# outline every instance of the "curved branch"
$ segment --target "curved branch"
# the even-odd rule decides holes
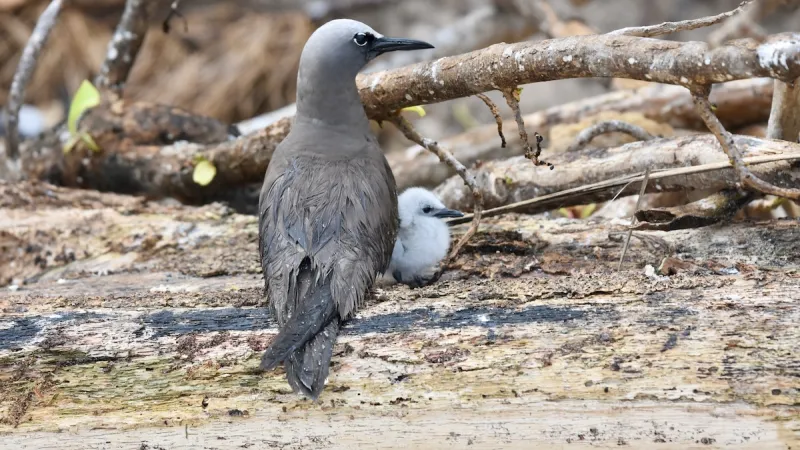
[[[19,143],[18,124],[20,109],[24,100],[25,90],[36,68],[40,52],[46,43],[60,13],[62,5],[62,0],[53,0],[46,8],[40,16],[32,33],[24,48],[10,88],[8,108],[6,119],[6,157],[10,160],[17,159],[19,155],[18,148]]]
[[[578,135],[574,144],[568,148],[568,152],[575,151],[585,146],[595,138],[600,135],[612,132],[618,132],[625,133],[641,141],[647,141],[655,138],[647,130],[637,125],[617,120],[608,120],[599,122],[581,131]]]

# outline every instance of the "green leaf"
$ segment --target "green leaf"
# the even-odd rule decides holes
[[[419,106],[414,106],[403,108],[402,107],[401,111],[407,111],[416,112],[420,117],[424,117],[426,114],[426,112],[423,107],[418,105]]]
[[[193,173],[193,181],[201,186],[205,186],[209,184],[214,178],[216,174],[216,167],[209,161],[205,159],[202,159],[195,165]]]
[[[77,124],[79,119],[84,112],[89,109],[96,106],[100,103],[100,93],[88,80],[84,80],[76,92],[71,102],[68,114],[68,129],[72,135],[77,135]]]

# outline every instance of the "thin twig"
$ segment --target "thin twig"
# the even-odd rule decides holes
[[[633,229],[636,219],[636,213],[641,207],[650,174],[650,168],[648,167],[645,171],[634,211],[631,216],[630,222],[630,226],[622,251],[618,266],[618,271],[620,271],[632,237]]]
[[[122,88],[134,63],[148,29],[150,16],[163,0],[126,0],[125,9],[118,25],[108,45],[106,57],[94,83],[98,89],[107,88],[118,94],[121,93]]]
[[[569,147],[567,151],[576,151],[584,147],[596,137],[600,135],[612,132],[619,132],[627,134],[641,141],[646,141],[654,139],[654,136],[640,126],[619,120],[608,120],[599,122],[581,131],[576,138],[575,142]]]
[[[735,38],[750,37],[758,39],[763,39],[766,35],[764,28],[757,23],[777,7],[779,2],[766,0],[762,0],[757,2],[751,2],[745,10],[732,19],[727,21],[720,27],[709,34],[707,41],[716,47],[724,42]]]
[[[501,140],[501,148],[505,148],[507,144],[503,131],[503,123],[498,108],[490,98],[484,94],[476,94],[477,97],[483,101],[490,110],[493,115],[497,125],[498,134]]]
[[[732,16],[741,12],[745,6],[754,0],[744,0],[736,9],[713,16],[706,17],[675,22],[665,22],[660,24],[640,27],[629,27],[616,30],[607,34],[614,35],[622,35],[642,37],[653,37],[682,31],[686,31],[711,26],[717,24]]]
[[[644,171],[636,174],[622,176],[611,179],[564,190],[513,203],[482,211],[481,218],[495,217],[501,215],[536,206],[549,205],[556,205],[575,196],[583,196],[621,186],[626,187],[631,184],[644,181]],[[668,169],[652,172],[648,178],[653,181],[679,176],[684,176],[721,170],[732,169],[728,161],[693,166]],[[743,158],[744,163],[748,165],[771,163],[783,161],[800,160],[800,153],[794,154],[770,155]],[[451,219],[447,222],[450,226],[473,221],[472,214],[465,214],[464,217]]]
[[[46,43],[60,13],[62,5],[62,0],[53,0],[46,8],[40,16],[29,39],[24,48],[13,79],[10,90],[6,118],[6,157],[10,160],[18,159],[19,133],[18,128],[19,114],[24,98],[26,88],[36,68],[41,51]]]
[[[540,144],[543,138],[537,133],[535,150],[531,147],[519,105],[521,90],[519,87],[512,89],[506,89],[502,90],[503,95],[508,105],[513,111],[518,128],[519,135],[525,150],[525,158],[529,159],[537,166],[548,165],[551,170],[555,167],[551,164],[539,159],[541,152],[541,148]]]
[[[398,114],[392,114],[389,119],[408,139],[414,142],[438,156],[440,160],[448,165],[455,170],[472,192],[474,204],[472,216],[472,223],[469,229],[453,247],[447,260],[453,260],[457,255],[460,250],[466,243],[477,231],[480,223],[482,210],[482,194],[473,175],[448,151],[440,147],[436,141],[422,137],[408,120]]]
[[[800,189],[784,188],[776,186],[757,177],[748,169],[743,161],[741,153],[734,143],[733,137],[725,128],[713,112],[712,107],[708,99],[708,89],[702,90],[696,89],[693,93],[693,98],[696,110],[710,131],[714,134],[735,170],[739,178],[743,184],[763,193],[794,199],[800,199]]]

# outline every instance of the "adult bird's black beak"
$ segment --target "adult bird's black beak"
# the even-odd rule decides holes
[[[442,208],[434,212],[433,216],[439,218],[451,218],[462,217],[465,215],[460,211],[446,208]]]
[[[373,41],[370,49],[376,56],[387,52],[396,51],[406,51],[413,50],[434,48],[434,46],[428,43],[423,41],[401,38],[379,37]]]

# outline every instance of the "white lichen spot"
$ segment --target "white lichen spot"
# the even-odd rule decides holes
[[[689,81],[686,77],[682,76],[680,79],[680,82],[684,84],[688,84],[689,82]]]
[[[563,57],[562,60],[567,63],[571,62],[573,60],[573,56],[571,55],[567,55]]]
[[[438,61],[431,66],[431,76],[434,82],[438,81],[437,79],[437,75],[439,70],[438,63]]]
[[[709,65],[711,64],[711,59],[708,57],[706,57],[704,61],[704,64],[708,66]]]
[[[502,56],[506,58],[510,57],[513,53],[513,49],[510,46],[506,48],[503,53]]]
[[[636,63],[638,61],[634,58],[632,57],[628,59],[628,63],[632,65]]]
[[[800,34],[792,34],[792,39],[783,39],[762,44],[758,47],[757,51],[760,66],[773,72],[777,69],[789,70],[789,57],[797,54],[800,49]]]
[[[430,90],[427,92],[431,95],[434,95],[435,91],[431,90]]]
[[[405,99],[409,101],[411,101],[413,99],[411,95],[407,93],[405,95]]]
[[[644,75],[646,79],[651,80],[652,78],[653,77],[649,74],[646,74]]]
[[[381,77],[380,75],[378,76],[373,77],[372,83],[370,85],[370,91],[373,92],[380,82]]]
[[[728,80],[732,80],[735,78],[730,74],[726,74],[726,79]]]

